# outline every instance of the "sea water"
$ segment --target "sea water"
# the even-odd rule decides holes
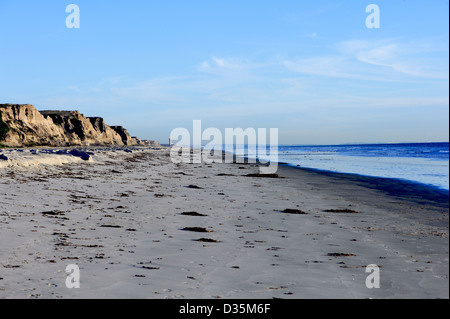
[[[278,162],[284,162],[290,165],[336,172],[388,178],[403,179],[430,185],[449,190],[449,143],[413,143],[409,144],[372,144],[350,145],[308,145],[278,145]],[[259,156],[263,159],[274,159],[274,157]],[[247,156],[253,157],[251,153]]]

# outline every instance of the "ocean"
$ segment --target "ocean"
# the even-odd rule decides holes
[[[449,143],[411,143],[407,144],[372,144],[350,145],[280,145],[278,149],[278,162],[284,162],[290,165],[336,172],[357,174],[367,176],[402,179],[417,182],[444,189],[449,190]],[[274,159],[274,156],[260,157],[266,159]],[[247,156],[253,157],[251,153]]]

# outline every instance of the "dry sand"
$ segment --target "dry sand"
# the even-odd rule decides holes
[[[122,152],[99,152],[90,162],[55,163],[48,158],[40,164],[0,168],[0,298],[246,298],[251,299],[286,298],[449,298],[448,195],[435,194],[427,189],[391,181],[281,167],[278,172],[280,178],[247,177],[243,175],[258,173],[258,166],[237,164],[172,164],[166,150],[147,150],[130,154]],[[381,288],[367,289],[365,266],[375,264],[381,268]],[[67,275],[65,269],[71,263],[80,267],[81,280],[79,289],[68,289],[65,283]],[[284,209],[298,210],[298,214],[287,214]]]

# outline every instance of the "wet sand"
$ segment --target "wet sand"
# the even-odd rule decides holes
[[[260,172],[257,166],[245,164],[172,164],[166,150],[147,150],[130,153],[105,151],[97,153],[90,161],[66,161],[60,165],[46,159],[46,164],[0,168],[0,298],[190,298],[208,299],[217,298],[252,299],[287,298],[291,299],[362,298],[449,298],[448,193],[417,184],[392,180],[323,172],[282,166],[278,171],[279,178],[249,177]],[[80,267],[81,280],[79,289],[68,289],[65,283],[67,275],[65,269],[70,263]],[[379,265],[381,284],[380,289],[367,289],[366,284],[366,265]]]

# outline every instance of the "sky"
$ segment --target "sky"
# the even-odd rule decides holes
[[[449,142],[449,0],[418,1],[414,0],[257,0],[116,0],[112,1],[100,0],[0,0],[0,103],[32,104],[39,110],[78,110],[87,116],[101,116],[111,125],[124,125],[133,136],[167,143],[172,129],[182,127],[192,131],[193,120],[202,120],[202,128],[279,128],[279,144],[334,144],[357,143]],[[80,28],[68,28],[66,6],[76,4],[79,8]],[[380,10],[379,28],[368,28],[365,21],[373,12],[365,12],[369,4],[376,4]]]

